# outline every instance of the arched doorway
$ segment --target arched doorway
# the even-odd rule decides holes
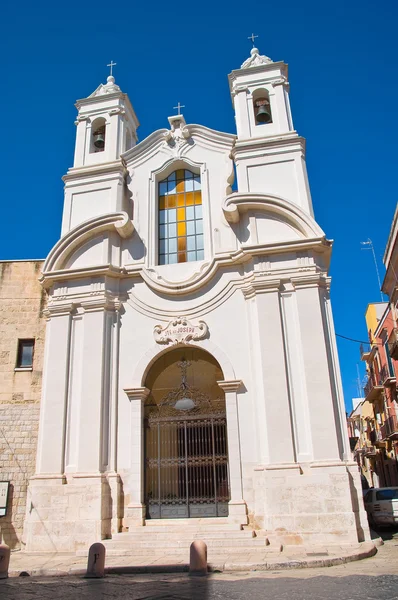
[[[172,350],[161,356],[152,366],[144,383],[150,392],[145,403],[144,425],[145,431],[145,494],[146,518],[175,518],[227,516],[230,497],[225,396],[217,382],[223,379],[223,374],[217,361],[203,349],[185,347]]]

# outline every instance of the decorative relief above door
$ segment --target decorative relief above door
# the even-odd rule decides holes
[[[170,321],[166,326],[156,325],[154,328],[154,337],[156,342],[160,344],[170,344],[186,343],[190,341],[197,341],[207,337],[209,330],[207,324],[203,321],[198,321],[196,324],[189,321],[184,317],[178,317]]]

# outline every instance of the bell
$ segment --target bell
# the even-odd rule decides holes
[[[264,103],[260,101],[258,105],[257,104],[256,122],[261,124],[265,124],[271,122],[271,114],[269,109],[267,105]]]
[[[105,136],[103,131],[99,130],[95,132],[94,133],[94,146],[98,149],[103,149],[105,145]]]

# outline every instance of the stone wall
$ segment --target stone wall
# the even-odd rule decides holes
[[[14,550],[21,546],[23,527],[26,509],[26,499],[28,480],[34,473],[35,465],[41,391],[45,322],[42,313],[46,303],[46,296],[38,281],[43,261],[1,261],[0,266],[0,481],[10,481],[10,488],[7,515],[0,518],[0,529],[3,540]],[[15,369],[17,356],[18,339],[35,339],[33,369],[20,371]]]

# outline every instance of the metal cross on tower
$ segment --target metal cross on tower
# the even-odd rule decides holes
[[[175,105],[173,108],[178,110],[178,115],[182,114],[181,113],[181,108],[185,108],[185,105],[181,105],[179,101],[176,107]]]
[[[110,76],[114,75],[113,74],[113,67],[117,65],[117,63],[114,63],[111,59],[111,62],[106,66],[110,67]]]
[[[252,41],[253,47],[254,49],[255,45],[254,40],[259,37],[258,35],[254,35],[254,33],[252,33],[251,36],[248,37],[248,39]]]

